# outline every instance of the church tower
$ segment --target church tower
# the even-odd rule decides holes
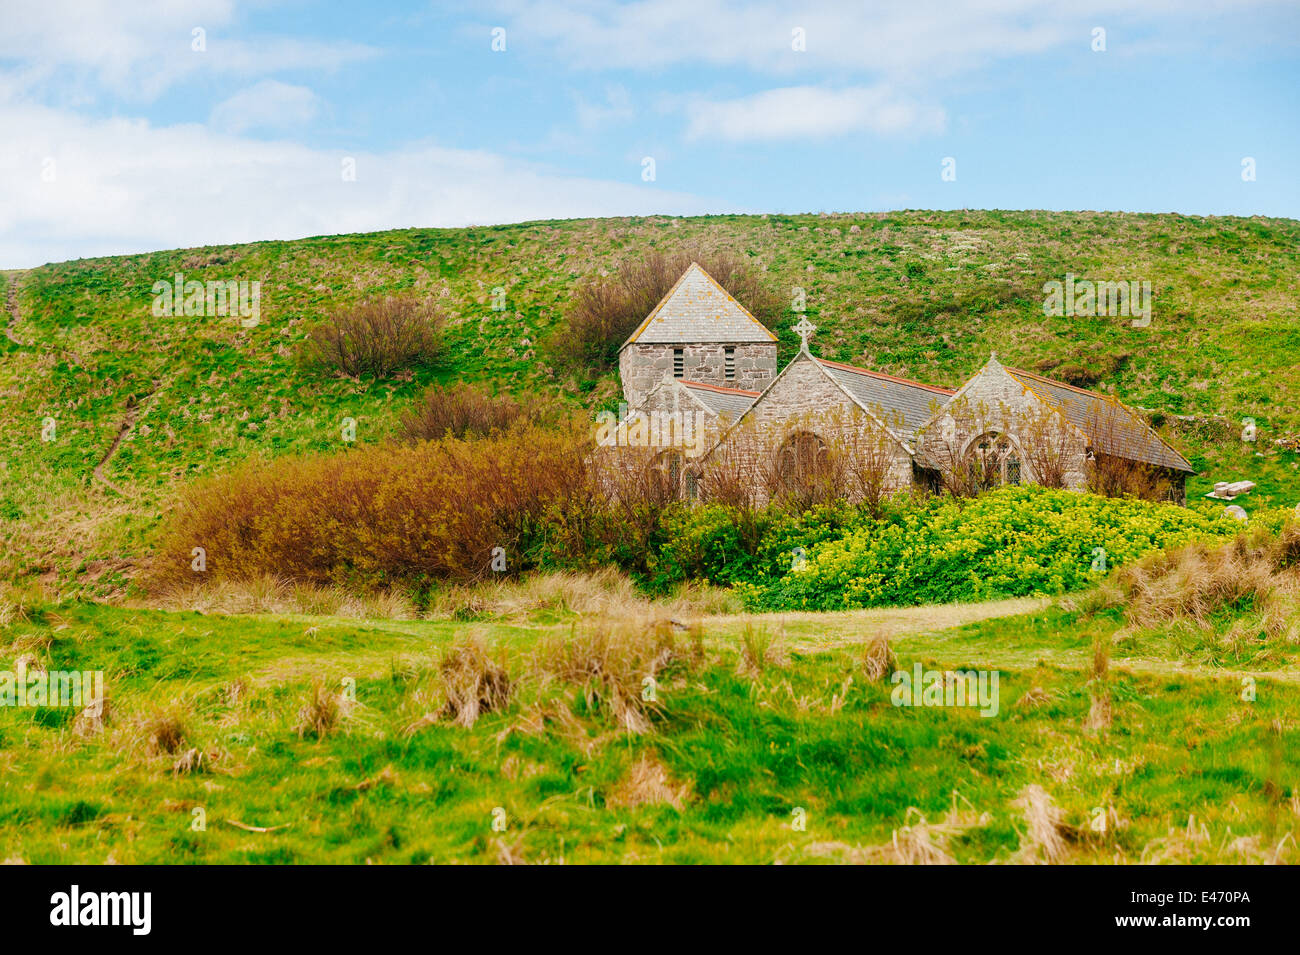
[[[760,392],[775,378],[777,366],[777,338],[696,263],[692,264],[623,345],[619,353],[619,366],[625,399],[631,408],[639,407],[649,392],[666,376],[688,382]]]

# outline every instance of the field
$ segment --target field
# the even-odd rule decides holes
[[[1296,647],[1266,659],[1205,660],[1165,640],[1119,643],[1103,677],[1097,677],[1092,644],[1119,628],[1118,615],[1023,599],[995,604],[759,617],[707,616],[692,620],[693,632],[667,636],[676,652],[662,668],[645,732],[627,732],[609,682],[560,672],[550,640],[573,641],[593,624],[560,607],[470,624],[447,620],[364,620],[284,614],[222,615],[102,606],[29,607],[5,629],[21,646],[43,648],[53,666],[105,668],[110,706],[101,727],[78,725],[75,710],[0,708],[0,854],[32,863],[269,862],[393,863],[700,862],[1294,862],[1300,809]],[[871,677],[870,638],[891,635],[900,668],[1000,670],[999,713],[985,718],[976,709],[893,706],[889,683]],[[481,714],[471,729],[438,713],[444,653],[477,634],[511,677],[511,700]],[[1109,700],[1109,724],[1089,729],[1095,697]]]
[[[69,707],[0,705],[0,858],[31,863],[581,863],[988,863],[1295,862],[1300,814],[1300,533],[1292,518],[1300,488],[1300,223],[1290,220],[1085,213],[962,211],[570,221],[339,236],[60,263],[0,275],[7,333],[0,340],[0,696],[10,671],[103,671],[108,699],[102,714]],[[552,351],[578,284],[651,249],[719,249],[749,258],[782,296],[803,288],[819,355],[945,386],[967,379],[995,349],[1004,363],[1087,384],[1143,409],[1198,470],[1188,481],[1190,509],[1028,488],[1001,489],[973,501],[894,499],[875,511],[838,505],[747,518],[716,507],[656,511],[637,568],[581,565],[489,583],[456,583],[375,563],[374,578],[403,584],[374,590],[324,568],[325,531],[298,551],[322,566],[311,582],[226,576],[170,593],[144,585],[184,489],[250,460],[339,451],[361,471],[430,382],[474,382],[590,414],[618,403],[617,375],[563,366]],[[442,363],[378,380],[329,375],[300,361],[306,332],[332,310],[405,292],[436,300],[450,317]],[[1042,285],[1066,277],[1152,282],[1153,321],[1044,316]],[[236,317],[154,317],[151,288],[175,277],[262,282],[259,323],[245,328]],[[998,679],[995,705],[901,705],[891,675],[972,671]],[[411,565],[405,510],[383,525],[343,520],[305,483],[298,511]],[[214,494],[205,539],[259,554],[251,527],[295,541],[284,493],[239,526]],[[1252,480],[1249,533],[1202,498],[1217,480]],[[782,364],[795,353],[794,311],[778,330]],[[165,555],[184,572],[191,542],[182,532]],[[1240,438],[1247,417],[1259,428],[1254,443]],[[535,551],[550,554],[539,517]]]

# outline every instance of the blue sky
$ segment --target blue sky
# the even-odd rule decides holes
[[[94,0],[6,0],[0,46],[0,267],[23,267],[80,256],[412,226],[446,226],[594,215],[849,211],[912,208],[1100,209],[1300,217],[1300,5],[1292,2],[970,0],[845,3],[702,0],[337,4],[228,0],[101,2]],[[941,178],[944,158],[952,158],[955,180]],[[504,30],[504,51],[491,48],[497,29]],[[654,180],[642,178],[647,156],[654,161]],[[1242,179],[1247,156],[1256,178]]]

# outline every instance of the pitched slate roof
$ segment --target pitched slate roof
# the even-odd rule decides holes
[[[696,263],[692,263],[675,284],[622,346],[636,342],[645,344],[724,343],[776,342],[776,336],[757,320]]]
[[[941,404],[954,394],[952,390],[925,384],[833,361],[815,359],[830,376],[862,404],[874,410],[877,406],[885,410],[885,423],[892,428],[897,426],[896,416],[901,416],[903,422],[897,428],[904,436],[910,438],[919,426],[932,415],[932,406],[936,401]]]
[[[712,412],[736,419],[751,406],[760,393],[751,391],[682,380],[679,382],[685,387]]]
[[[1007,373],[1029,390],[1058,409],[1071,424],[1080,429],[1100,452],[1167,468],[1189,472],[1194,470],[1188,461],[1160,438],[1140,416],[1112,397],[1096,393],[1032,373],[1003,366]]]

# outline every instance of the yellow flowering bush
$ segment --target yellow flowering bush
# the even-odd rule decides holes
[[[1088,586],[1116,566],[1126,564],[1151,551],[1199,540],[1225,539],[1241,532],[1242,524],[1222,514],[1222,508],[1190,507],[1025,486],[999,489],[974,499],[938,497],[897,503],[893,511],[874,519],[864,514],[837,535],[808,545],[799,566],[738,581],[736,586],[751,609],[838,609],[947,602],[1059,593]],[[1256,514],[1253,523],[1281,524],[1281,512]]]

